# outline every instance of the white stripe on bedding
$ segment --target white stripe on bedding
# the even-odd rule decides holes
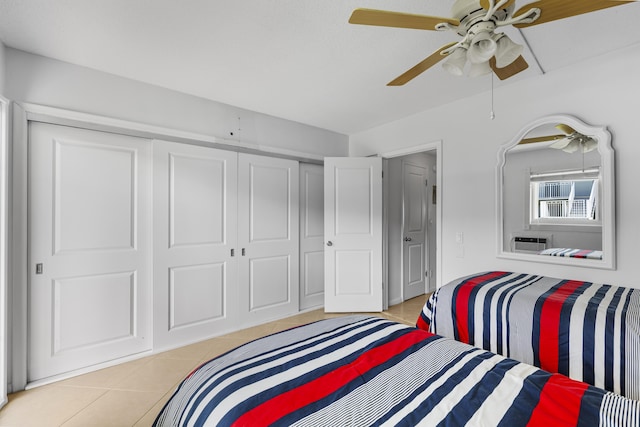
[[[625,390],[625,395],[640,400],[640,306],[640,292],[634,292],[631,296],[627,313],[625,336],[625,357],[626,361]]]
[[[453,388],[449,394],[435,405],[432,411],[423,418],[417,425],[428,427],[435,426],[444,419],[468,392],[480,382],[486,373],[497,365],[501,361],[505,358],[501,356],[495,355],[488,359],[484,360],[476,367],[459,383]]]
[[[418,407],[425,400],[439,387],[466,365],[470,361],[479,354],[483,354],[485,351],[478,349],[474,349],[463,357],[462,359],[450,368],[441,376],[434,381],[424,390],[403,408],[397,412],[383,424],[380,426],[394,426],[407,415]],[[503,357],[498,357],[499,360],[497,360],[492,364],[495,365]]]
[[[584,379],[583,366],[583,320],[586,316],[585,309],[587,308],[589,300],[595,295],[600,287],[594,285],[588,287],[576,300],[571,312],[569,327],[569,353],[570,357],[569,364],[569,377],[579,380]]]
[[[474,310],[474,324],[481,327],[474,327],[474,333],[473,342],[477,347],[482,347],[483,339],[483,332],[484,328],[482,327],[484,320],[484,310]],[[480,288],[477,293],[474,304],[484,307],[484,303],[489,289],[490,288],[485,286]],[[494,282],[495,284],[500,283],[498,282]]]
[[[617,289],[617,288],[611,286],[598,306],[596,317],[596,328],[594,336],[595,341],[594,358],[594,363],[595,385],[600,388],[605,388],[605,356],[606,352],[605,343],[605,338],[607,319],[607,312]]]
[[[613,391],[619,394],[623,394],[621,377],[620,373],[622,367],[621,363],[622,359],[622,352],[621,352],[623,336],[621,331],[624,320],[622,314],[625,302],[631,289],[625,287],[615,312],[614,337],[613,349],[614,351],[614,389]]]
[[[225,397],[208,416],[207,423],[214,426],[234,407],[272,385],[289,381],[313,370],[341,359],[376,341],[381,339],[396,331],[406,329],[407,325],[393,324],[389,323],[384,329],[375,332],[354,342],[338,348],[334,351],[313,359],[309,360],[290,369],[253,383],[254,387],[243,387]],[[371,329],[371,325],[369,325],[320,343],[312,348],[281,357],[275,360],[242,371],[226,379],[215,387],[207,396],[212,396],[229,385],[255,374],[286,363],[291,360],[297,359],[307,354],[326,348],[360,332],[364,330]],[[196,413],[202,412],[210,400],[204,398],[195,409]],[[284,347],[282,351],[287,351],[294,347]],[[220,377],[216,374],[215,378]],[[209,380],[208,384],[213,383]],[[196,420],[195,416],[192,421]]]
[[[485,300],[487,297],[487,293],[491,290],[495,290],[491,298],[490,306],[491,314],[496,313],[499,299],[507,290],[500,286],[513,279],[517,275],[511,274],[492,282],[493,286],[487,286],[481,287],[476,296],[475,304],[480,307],[484,307]],[[476,325],[474,331],[474,342],[477,347],[482,347],[484,331],[484,318],[486,315],[483,310],[474,310],[474,324]],[[497,337],[497,322],[492,314],[490,317],[490,343],[491,351],[496,351],[497,347],[497,341],[503,337]],[[506,340],[503,340],[503,348],[506,348]],[[504,286],[507,287],[514,285],[514,283]]]
[[[507,371],[503,379],[476,412],[466,425],[468,426],[491,425],[498,425],[520,392],[523,386],[525,378],[538,370],[533,366],[520,363],[516,365]]]

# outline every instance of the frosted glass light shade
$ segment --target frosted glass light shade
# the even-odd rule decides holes
[[[481,32],[473,38],[471,45],[468,50],[467,55],[468,60],[473,64],[476,64],[488,61],[495,54],[497,47],[496,43],[487,32]]]
[[[490,66],[488,61],[480,63],[472,63],[469,70],[469,76],[472,77],[477,77],[479,76],[488,74],[492,72],[492,70]]]
[[[505,34],[498,38],[497,42],[497,46],[495,55],[496,59],[496,66],[499,68],[503,68],[510,64],[518,58],[521,54],[523,50],[523,46],[515,43]]]
[[[591,138],[588,138],[583,145],[583,151],[584,153],[592,151],[598,148],[598,143],[595,139]]]
[[[466,63],[466,59],[467,53],[465,49],[461,48],[457,48],[451,53],[442,65],[445,70],[451,74],[458,76],[461,76],[463,73],[464,67]]]

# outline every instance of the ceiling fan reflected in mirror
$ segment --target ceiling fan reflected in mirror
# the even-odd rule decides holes
[[[633,2],[617,0],[539,0],[515,10],[515,0],[456,0],[451,11],[451,18],[360,8],[353,11],[348,23],[366,25],[438,31],[450,30],[457,33],[462,39],[443,46],[418,64],[387,84],[390,86],[399,86],[405,84],[436,64],[446,58],[443,67],[453,75],[463,75],[468,62],[468,76],[479,76],[493,72],[502,80],[509,78],[528,68],[528,64],[521,54],[524,47],[513,42],[505,33],[495,31],[500,27],[512,25],[517,28],[523,28]]]
[[[590,136],[582,134],[578,132],[569,126],[564,124],[559,124],[554,127],[560,130],[563,134],[535,137],[522,139],[518,144],[526,144],[542,142],[554,142],[549,145],[549,148],[558,149],[568,153],[579,152],[583,154],[594,150],[599,146],[596,140]]]

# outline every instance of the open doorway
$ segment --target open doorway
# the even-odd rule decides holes
[[[441,144],[437,143],[417,147],[399,152],[384,154],[384,223],[386,242],[385,271],[388,294],[388,305],[394,305],[423,294],[434,291],[438,287],[440,258],[438,249],[441,236],[439,222],[441,207],[438,189],[441,180],[440,161],[439,157]]]

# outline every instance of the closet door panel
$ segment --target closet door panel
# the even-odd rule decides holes
[[[244,154],[239,154],[238,209],[238,245],[240,249],[239,263],[241,312],[250,325],[266,320],[296,313],[299,307],[299,244],[298,240],[299,212],[298,201],[299,179],[299,169],[296,161]]]
[[[169,154],[169,186],[170,244],[171,248],[204,245],[219,245],[224,243],[226,238],[225,208],[227,196],[225,170],[229,167],[226,161],[218,158],[201,158],[190,155],[174,153]]]
[[[154,242],[155,278],[154,307],[155,347],[159,349],[177,346],[220,334],[237,326],[232,323],[237,311],[237,261],[234,253],[237,241],[237,223],[236,219],[237,199],[237,153],[222,150],[164,141],[154,141],[155,170],[154,174],[155,196]]]
[[[324,246],[323,242],[324,236],[324,170],[323,166],[311,164],[300,164],[300,288],[300,309],[306,309],[323,306],[324,300]]]
[[[170,268],[169,287],[169,331],[175,329],[223,318],[225,314],[224,294],[225,284],[225,262],[219,262],[192,266],[176,267]]]
[[[291,268],[290,263],[290,255],[285,255],[281,256],[272,256],[260,258],[256,257],[249,258],[249,309],[251,313],[261,309],[281,305],[287,304],[291,302],[291,287],[292,285],[290,275]]]
[[[29,334],[28,381],[32,382],[151,349],[149,318],[150,314],[151,256],[150,224],[151,212],[150,140],[57,125],[31,122],[29,126],[29,273]]]

